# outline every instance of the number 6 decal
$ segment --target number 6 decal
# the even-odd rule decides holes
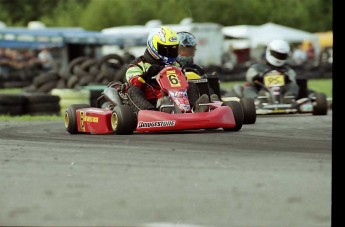
[[[181,85],[178,79],[176,74],[174,73],[169,73],[168,76],[169,81],[171,86],[174,87],[180,87]]]

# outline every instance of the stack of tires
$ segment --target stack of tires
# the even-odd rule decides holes
[[[49,72],[45,72],[40,74],[34,78],[32,84],[24,89],[26,93],[47,93],[57,86],[58,81],[60,76],[59,75],[56,71],[51,71]]]
[[[0,115],[20,116],[21,115],[60,115],[60,106],[59,102],[60,100],[59,96],[52,95],[48,94],[41,94],[39,93],[35,94],[26,93],[22,94],[0,94]]]
[[[23,105],[24,114],[35,116],[36,115],[60,115],[60,97],[55,95],[37,93],[33,94],[28,93],[24,93],[23,95],[25,99],[24,106]]]
[[[22,94],[0,94],[0,115],[7,115],[14,116],[23,115],[24,113],[23,107],[25,100]]]
[[[19,68],[13,67],[5,63],[1,65],[4,69],[2,72],[0,69],[0,88],[21,88],[29,86],[32,82],[33,78],[37,75],[38,75],[41,70],[39,64],[29,64]]]
[[[47,72],[43,72],[32,78],[32,83],[28,86],[24,87],[24,93],[16,95],[12,94],[0,95],[0,115],[21,115],[25,114],[34,115],[46,114],[63,115],[66,108],[73,104],[87,104],[92,106],[96,106],[96,101],[105,87],[109,82],[114,81],[124,82],[126,69],[128,64],[135,57],[123,55],[123,57],[117,54],[108,54],[98,59],[94,59],[84,56],[79,57],[72,60],[67,67],[62,68],[58,71],[54,70]]]
[[[78,88],[90,85],[106,85],[112,81],[117,81],[124,82],[125,76],[125,70],[126,70],[128,61],[124,58],[117,54],[109,54],[97,59],[95,59],[84,56],[78,57],[72,60],[66,67],[62,68],[58,71],[53,71],[41,73],[33,79],[33,83],[31,85],[24,88],[25,92],[35,93],[36,92],[49,93],[53,88],[64,89],[69,89]]]

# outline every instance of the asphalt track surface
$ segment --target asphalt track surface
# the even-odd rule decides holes
[[[221,130],[207,130],[165,133],[122,135],[71,135],[66,132],[63,121],[24,122],[0,121],[0,225],[7,226],[125,226],[166,227],[227,227],[231,226],[256,227],[319,227],[331,226],[332,150],[332,111],[325,116],[315,116],[308,114],[301,114],[270,116],[259,116],[256,123],[252,125],[244,125],[239,132],[225,132]]]

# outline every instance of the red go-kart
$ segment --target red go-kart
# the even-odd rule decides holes
[[[74,104],[67,108],[65,112],[64,121],[66,130],[71,134],[83,133],[96,134],[131,134],[135,131],[140,132],[172,131],[181,130],[214,129],[221,128],[225,131],[238,131],[242,128],[244,117],[243,109],[240,103],[235,101],[225,103],[221,101],[213,101],[199,105],[208,105],[208,112],[193,112],[188,99],[187,90],[189,85],[186,77],[179,68],[172,66],[165,66],[156,77],[156,81],[160,85],[162,94],[167,97],[171,101],[171,105],[164,105],[165,109],[171,107],[171,112],[164,111],[160,108],[157,110],[139,110],[136,114],[133,110],[133,107],[128,104],[128,95],[124,86],[110,86],[104,90],[103,95],[111,104],[111,108],[93,107],[87,104]]]

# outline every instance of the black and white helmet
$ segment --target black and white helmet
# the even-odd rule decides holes
[[[288,57],[290,52],[290,48],[289,44],[286,41],[279,39],[275,40],[274,40],[269,43],[266,49],[266,54],[265,56],[267,61],[272,65],[278,67],[283,66],[287,60]]]

